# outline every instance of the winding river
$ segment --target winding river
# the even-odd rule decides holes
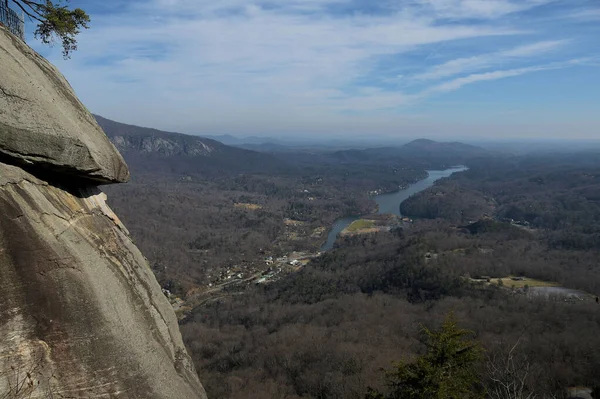
[[[373,197],[378,205],[378,214],[393,214],[401,216],[400,209],[400,204],[409,197],[430,187],[439,179],[452,175],[453,173],[467,170],[465,166],[460,166],[444,170],[434,170],[428,171],[428,177],[412,185],[405,189],[390,193],[378,195]],[[326,251],[332,249],[339,233],[356,220],[360,219],[361,215],[356,215],[338,219],[334,223],[328,235],[326,243],[321,246],[321,251]]]

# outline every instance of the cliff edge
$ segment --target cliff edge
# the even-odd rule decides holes
[[[181,338],[174,312],[161,290],[146,260],[132,242],[126,229],[105,202],[106,197],[96,185],[127,180],[129,174],[126,164],[56,69],[0,26],[0,283],[0,398],[21,398],[207,398]]]
[[[123,159],[98,125],[95,119],[78,99],[68,82],[55,67],[0,25],[0,155],[25,166],[36,165],[39,170],[42,166],[47,172],[68,174],[81,180],[88,180],[98,184],[128,181],[129,175],[128,169]]]

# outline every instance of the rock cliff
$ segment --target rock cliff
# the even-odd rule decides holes
[[[142,174],[195,176],[200,175],[204,178],[243,174],[283,172],[290,169],[289,165],[284,161],[271,154],[229,146],[214,140],[192,135],[164,131],[116,122],[96,115],[96,120],[108,137],[126,159],[131,169],[135,171],[138,176]]]
[[[36,164],[39,168],[43,166],[47,172],[69,174],[83,180],[90,180],[101,184],[127,181],[129,173],[125,163],[91,115],[79,100],[66,80],[55,67],[4,28],[0,26],[0,154],[23,165]]]
[[[126,181],[129,172],[123,160],[56,69],[0,26],[0,398],[206,398],[181,338],[175,315],[154,277],[146,260],[132,242],[126,229],[105,202],[106,197],[95,184]]]
[[[124,124],[107,119],[97,115],[93,115],[111,141],[122,154],[132,153],[149,154],[157,154],[168,157],[181,156],[188,156],[192,157],[201,156],[209,156],[218,155],[226,146],[219,142],[201,137],[169,132],[160,131],[156,129],[139,127],[139,126]]]

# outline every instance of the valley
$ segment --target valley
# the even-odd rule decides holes
[[[391,361],[419,353],[418,326],[435,324],[452,311],[464,326],[476,332],[480,343],[494,356],[500,356],[518,340],[532,373],[526,382],[528,391],[544,394],[577,384],[591,387],[597,382],[594,370],[598,360],[585,354],[598,350],[593,334],[600,322],[595,299],[600,289],[600,270],[597,265],[600,171],[597,153],[529,156],[481,156],[481,150],[452,152],[455,143],[436,154],[434,150],[402,152],[395,159],[390,150],[311,152],[305,150],[251,154],[256,172],[246,173],[243,166],[213,169],[209,153],[176,155],[167,152],[146,154],[146,147],[124,154],[135,176],[130,184],[108,188],[110,202],[119,212],[138,245],[144,249],[161,284],[174,303],[184,338],[210,397],[246,398],[257,392],[268,397],[308,397],[363,398],[367,385],[385,389],[379,370],[389,366]],[[468,167],[439,174],[425,171],[463,164]],[[283,161],[286,167],[268,168]],[[492,384],[483,374],[481,384]],[[384,210],[398,215],[377,215]]]
[[[134,173],[132,181],[126,185],[107,188],[112,206],[120,210],[136,241],[149,257],[159,280],[172,292],[184,297],[190,292],[222,283],[231,271],[241,281],[268,269],[265,259],[277,259],[299,250],[316,255],[325,240],[331,225],[345,215],[372,213],[378,206],[367,193],[375,191],[387,192],[411,185],[426,176],[426,172],[409,162],[385,158],[358,162],[353,159],[339,161],[340,153],[303,153],[292,156],[285,153],[286,165],[279,154],[259,153],[227,146],[210,140],[121,124],[98,117],[99,122],[111,139],[123,153]]]
[[[597,43],[598,1],[513,0],[319,1],[122,1],[0,0],[0,395],[0,399],[93,398],[142,399],[600,399],[600,123]]]
[[[211,140],[122,124],[96,116],[107,134],[124,155],[133,172],[133,180],[126,185],[107,187],[111,205],[118,210],[139,245],[147,255],[160,283],[176,304],[180,320],[186,320],[193,309],[209,300],[244,291],[251,285],[272,283],[290,273],[296,272],[311,259],[332,248],[339,234],[344,235],[389,230],[409,223],[391,215],[399,213],[399,205],[405,199],[440,179],[465,168],[452,168],[442,171],[427,171],[421,167],[441,165],[438,158],[412,151],[418,158],[402,161],[385,151],[365,150],[366,156],[355,150],[316,153],[303,151],[283,154],[260,153],[228,146]],[[346,215],[373,215],[380,227],[365,231],[342,231],[357,218]],[[459,151],[448,162],[458,163],[464,160],[464,148],[452,143]],[[414,146],[423,146],[429,142],[416,142]],[[255,172],[245,166],[252,163]],[[444,154],[452,155],[444,148]]]

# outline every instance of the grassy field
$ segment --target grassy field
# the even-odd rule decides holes
[[[305,222],[291,219],[287,218],[286,217],[283,221],[286,226],[301,226],[305,224]]]
[[[515,281],[510,277],[506,277],[499,279],[494,279],[496,278],[491,279],[491,283],[498,284],[498,280],[502,281],[502,285],[506,287],[522,288],[526,285],[530,287],[549,287],[558,286],[557,283],[527,278],[524,278],[524,280],[519,280]]]
[[[371,220],[361,219],[354,221],[349,227],[348,225],[347,231],[351,233],[357,232],[360,230],[369,229],[375,227],[375,222]]]
[[[234,207],[238,209],[255,210],[262,209],[262,207],[260,205],[247,203],[236,203],[235,202]]]

